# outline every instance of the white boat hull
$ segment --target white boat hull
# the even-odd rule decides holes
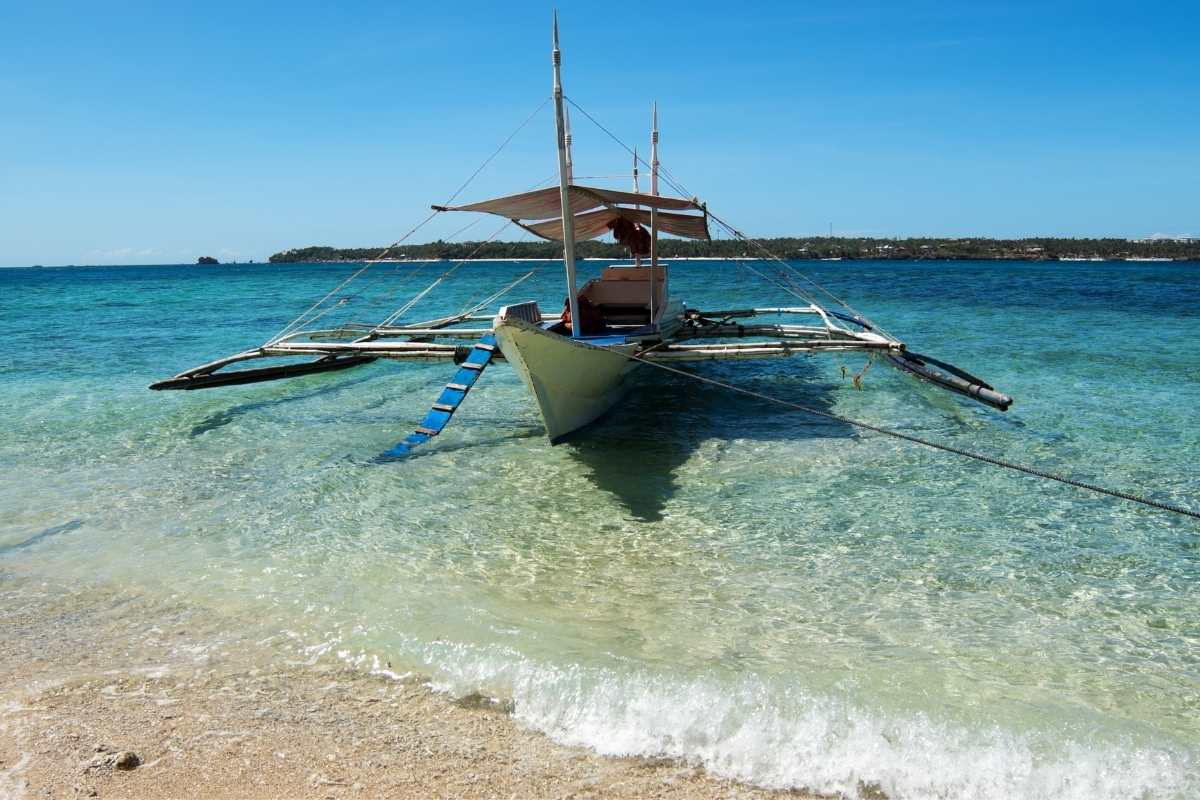
[[[521,319],[496,319],[495,333],[498,347],[529,389],[537,405],[550,443],[558,443],[570,434],[596,420],[621,399],[625,392],[625,379],[639,364],[625,356],[638,352],[639,343],[594,346],[545,330],[538,325]]]

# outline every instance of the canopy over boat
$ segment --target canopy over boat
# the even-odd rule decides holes
[[[568,189],[569,206],[574,222],[574,238],[578,241],[596,238],[609,232],[611,221],[620,218],[647,226],[651,224],[650,208],[656,209],[657,226],[660,231],[691,239],[710,239],[705,206],[695,198],[689,199],[572,185]],[[558,241],[563,241],[562,199],[560,187],[551,187],[458,206],[432,206],[437,211],[468,211],[488,213],[508,218],[541,238]],[[699,211],[699,214],[673,213],[680,211]]]

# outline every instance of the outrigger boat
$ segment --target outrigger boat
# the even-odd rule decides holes
[[[657,258],[658,234],[708,240],[710,220],[750,244],[761,247],[719,219],[699,199],[660,195],[657,112],[652,115],[649,194],[638,191],[636,151],[634,155],[634,192],[585,186],[574,183],[569,124],[562,85],[557,19],[553,31],[553,85],[559,185],[468,204],[433,206],[434,212],[475,212],[497,215],[544,239],[562,242],[567,294],[562,314],[547,314],[535,300],[506,305],[493,315],[485,310],[529,274],[458,314],[402,325],[397,321],[443,278],[378,324],[313,329],[309,326],[335,304],[337,291],[370,265],[364,266],[272,339],[257,347],[184,371],[149,388],[188,390],[260,382],[352,368],[381,359],[401,361],[453,361],[459,368],[416,429],[387,454],[399,457],[441,433],[486,368],[500,360],[513,366],[532,395],[551,443],[558,443],[601,417],[622,399],[630,372],[643,365],[671,366],[679,362],[779,358],[822,352],[865,352],[932,384],[1004,411],[1013,401],[977,377],[944,362],[910,352],[906,345],[830,294],[833,303],[819,302],[798,280],[811,281],[786,262],[764,251],[759,274],[804,304],[704,311],[690,308],[670,296],[669,266]],[[605,266],[600,277],[576,287],[575,243],[611,233],[629,244],[634,264]],[[259,368],[227,370],[233,364],[265,358],[304,358],[316,360]]]

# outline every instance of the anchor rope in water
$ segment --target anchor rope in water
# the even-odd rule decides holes
[[[793,402],[648,360],[637,355],[611,351],[637,362],[734,392],[876,433],[1018,472],[1199,520],[1200,512],[1120,490],[1116,490],[992,456],[875,425]],[[704,212],[730,235],[761,250],[767,261],[776,263],[783,283],[773,280],[758,270],[750,270],[797,297],[815,305],[820,305],[788,277],[789,272],[802,278],[822,293],[888,338],[892,336],[840,297],[771,251],[764,244],[743,234],[705,207]],[[548,97],[517,128],[454,193],[444,205],[451,203],[549,101]],[[567,101],[601,130],[647,167],[651,166],[617,136],[568,96]],[[388,319],[394,320],[465,263],[465,258],[441,276]],[[666,183],[683,196],[691,195],[661,163],[660,172]],[[406,238],[435,216],[436,211],[401,239]],[[870,361],[855,378],[855,386],[870,366]],[[339,288],[362,272],[365,267],[340,284]],[[317,306],[333,295],[332,290]],[[398,242],[385,249],[384,254],[396,246]],[[509,285],[497,294],[502,294],[513,286]],[[641,351],[646,354],[660,345]],[[519,279],[518,283],[529,277],[529,273]],[[488,241],[500,234],[498,230]]]
[[[639,356],[611,351],[635,361],[669,372],[772,403],[836,421],[880,434],[1033,476],[1188,517],[1200,520],[1200,512],[1120,490],[1116,490],[1003,459],[871,424],[776,397],[646,359]],[[655,348],[648,348],[643,354]]]

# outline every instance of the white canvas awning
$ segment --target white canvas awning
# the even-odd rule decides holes
[[[607,204],[637,205],[657,208],[661,210],[700,210],[704,207],[696,198],[688,199],[596,188],[573,186],[571,192],[591,193]]]
[[[561,216],[560,190],[556,186],[459,206],[432,206],[438,211],[470,211],[494,214],[516,220],[544,220]],[[570,186],[569,191],[571,213],[576,214],[604,206],[626,205],[652,207],[662,210],[701,210],[702,206],[697,200],[653,195],[581,186]]]
[[[577,242],[599,237],[610,231],[608,224],[613,220],[621,217],[650,228],[650,214],[649,210],[614,207],[574,215],[574,232]],[[662,232],[692,239],[710,239],[706,215],[688,215],[661,211],[656,214],[658,229]],[[545,240],[563,241],[563,227],[561,218],[520,225]]]

